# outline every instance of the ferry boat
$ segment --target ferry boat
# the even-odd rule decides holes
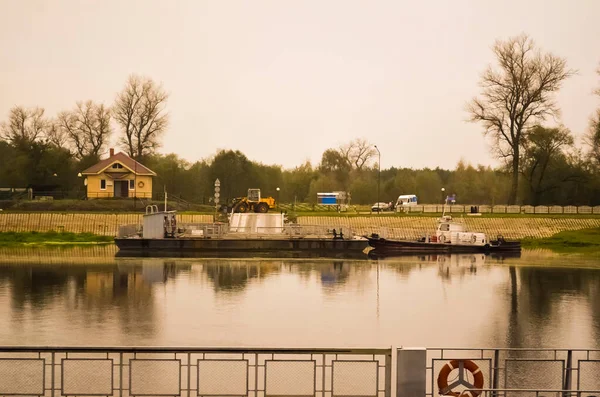
[[[435,234],[425,236],[417,240],[396,240],[383,238],[376,234],[365,236],[368,240],[369,245],[374,248],[372,254],[381,256],[394,254],[417,253],[472,253],[476,252],[491,253],[497,252],[510,253],[520,253],[521,249],[520,241],[507,241],[500,235],[495,239],[491,239],[484,233],[467,231],[463,223],[454,221],[451,216],[443,214],[438,220],[437,227]]]

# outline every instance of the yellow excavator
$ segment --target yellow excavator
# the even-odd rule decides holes
[[[228,208],[229,212],[233,211],[239,213],[253,212],[260,213],[267,213],[271,209],[275,208],[275,199],[272,197],[261,197],[261,189],[248,189],[247,197],[242,197],[234,198],[230,207]]]

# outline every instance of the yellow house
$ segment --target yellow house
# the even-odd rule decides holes
[[[115,154],[114,149],[110,148],[110,157],[92,166],[81,173],[86,178],[85,183],[87,187],[87,199],[119,197],[125,198],[129,197],[146,198],[152,199],[152,183],[156,173],[121,152]]]

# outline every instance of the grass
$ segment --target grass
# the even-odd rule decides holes
[[[560,232],[550,237],[538,239],[527,238],[522,240],[522,246],[526,248],[545,248],[560,252],[596,252],[600,251],[600,228],[591,228],[587,229],[573,230]]]
[[[61,199],[63,200],[41,201],[0,201],[0,208],[7,212],[27,213],[28,212],[61,212],[74,213],[78,212],[91,213],[144,213],[146,204],[158,205],[161,210],[164,202],[160,201],[152,201],[144,199],[139,199],[136,203],[131,199],[93,199],[87,200]],[[168,205],[169,210],[204,212],[209,212],[214,211],[214,207],[206,205],[194,204],[189,205],[169,200]]]
[[[109,236],[103,236],[90,233],[82,233],[60,232],[51,231],[49,232],[0,232],[0,245],[43,244],[100,244],[113,242],[113,238]]]

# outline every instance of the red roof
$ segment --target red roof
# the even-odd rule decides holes
[[[108,158],[90,167],[82,172],[83,175],[94,175],[99,174],[106,169],[116,162],[120,163],[124,166],[129,169],[137,175],[145,175],[156,176],[156,173],[146,167],[140,163],[134,160],[125,154],[126,153],[119,152]]]

